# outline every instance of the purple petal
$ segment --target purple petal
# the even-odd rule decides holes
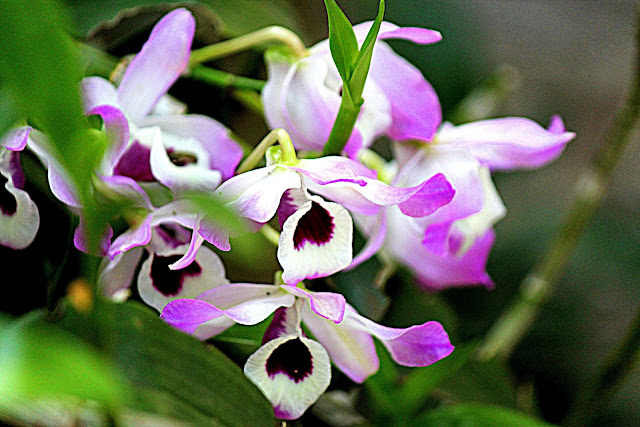
[[[117,97],[117,93],[116,89],[111,82],[100,77],[87,77],[82,80],[80,84],[81,88],[81,93],[83,104],[85,114],[99,106],[106,105],[110,105],[115,107],[119,107]]]
[[[313,311],[320,316],[330,320],[336,323],[340,323],[344,316],[346,302],[345,298],[341,294],[326,292],[310,292],[297,287],[286,285],[282,285],[282,288],[288,292],[299,297],[309,300],[310,306]]]
[[[348,327],[344,320],[338,324],[319,316],[305,305],[302,310],[302,320],[316,339],[323,344],[330,356],[335,366],[343,372],[351,379],[360,384],[379,369],[379,360],[376,353],[374,342],[370,334],[364,331]],[[347,304],[346,311],[350,311],[354,309]]]
[[[449,146],[453,148],[463,148],[467,150],[482,163],[495,170],[508,170],[518,168],[534,168],[542,166],[557,158],[563,151],[566,144],[576,136],[573,132],[559,132],[560,126],[556,123],[551,130],[547,130],[529,119],[508,117],[497,119],[478,121],[459,126],[445,126],[438,132],[438,142],[444,146]]]
[[[86,225],[84,220],[81,216],[80,219],[79,224],[74,233],[74,246],[79,250],[86,253],[91,254],[88,241],[86,240],[87,234]],[[105,256],[109,248],[111,240],[113,236],[113,229],[109,226],[107,226],[100,240],[98,251],[99,252],[93,255],[101,256]]]
[[[448,336],[441,324],[433,321],[403,329],[386,327],[378,324],[361,316],[354,310],[348,310],[344,323],[350,327],[368,332],[381,340],[395,361],[401,365],[415,367],[427,366],[436,362],[452,353],[454,348],[451,344]]]
[[[400,210],[405,214],[412,217],[422,217],[430,215],[443,206],[451,202],[456,192],[444,175],[440,173],[435,175],[423,183],[420,189],[406,201],[399,204]]]
[[[131,121],[136,122],[149,113],[160,97],[166,93],[169,88],[177,79],[187,66],[193,37],[195,29],[195,20],[189,11],[181,8],[173,11],[163,17],[152,30],[150,37],[128,67],[118,88],[118,102]]]
[[[243,156],[243,151],[236,141],[230,135],[230,131],[220,123],[206,116],[193,114],[187,115],[165,116],[149,116],[144,118],[141,125],[146,126],[158,126],[164,132],[187,138],[192,138],[200,142],[209,155],[209,165],[210,169],[221,171],[224,180],[228,179],[233,176],[236,168]]]
[[[116,238],[110,246],[108,250],[107,255],[112,259],[118,254],[138,246],[142,246],[148,244],[151,238],[151,224],[152,216],[148,214],[137,226],[131,228]]]
[[[330,360],[326,351],[319,343],[301,336],[290,335],[269,341],[250,356],[244,367],[244,372],[248,379],[252,381],[272,403],[276,417],[289,420],[298,418],[324,393],[330,382],[331,373]]]
[[[114,169],[113,174],[129,177],[137,181],[146,182],[153,182],[157,180],[153,175],[150,165],[150,148],[142,144],[135,138],[126,151],[122,155],[119,160]]]
[[[347,271],[351,270],[369,259],[378,252],[384,243],[387,229],[387,218],[385,210],[380,210],[373,220],[373,227],[366,233],[369,237],[365,245],[362,249],[353,259],[350,265],[344,270]]]
[[[378,40],[385,39],[404,39],[419,44],[430,44],[438,42],[442,40],[442,35],[437,31],[416,27],[399,27],[391,22],[383,21],[378,34]],[[356,25],[353,27],[357,40],[361,43],[364,41],[372,25],[373,21],[368,21]]]
[[[159,317],[175,328],[187,333],[192,334],[200,325],[217,318],[223,316],[223,311],[202,300],[190,299],[177,299],[167,304]]]
[[[560,116],[556,115],[553,115],[550,120],[549,126],[548,126],[547,130],[555,134],[561,134],[565,132],[566,131],[564,123]]]
[[[2,138],[0,142],[0,146],[4,146],[7,150],[14,151],[22,151],[25,147],[27,143],[30,133],[33,128],[26,126],[9,130]]]

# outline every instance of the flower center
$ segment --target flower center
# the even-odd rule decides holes
[[[284,373],[296,383],[301,381],[313,372],[313,358],[308,348],[298,337],[287,341],[274,350],[267,360],[266,367],[267,372],[270,378],[273,378],[277,373]]]
[[[120,175],[129,177],[137,181],[148,182],[154,182],[156,180],[151,171],[150,162],[150,148],[141,144],[138,140],[135,140],[123,155],[114,169],[114,175]]]
[[[181,258],[181,255],[176,255],[165,257],[155,255],[153,260],[150,273],[153,286],[161,293],[166,296],[175,296],[180,292],[187,277],[196,276],[201,275],[202,269],[198,263],[194,261],[188,266],[179,270],[171,270],[167,267]]]
[[[326,210],[316,202],[312,202],[311,209],[300,218],[293,236],[294,246],[296,250],[302,249],[307,241],[318,246],[323,245],[331,240],[335,226],[332,216]]]
[[[178,152],[173,149],[167,149],[167,154],[171,162],[175,165],[180,167],[185,166],[192,164],[197,164],[198,158],[194,154],[185,152]]]

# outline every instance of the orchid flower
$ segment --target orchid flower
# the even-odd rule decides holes
[[[326,389],[330,380],[329,359],[353,381],[360,383],[379,370],[379,361],[374,345],[373,336],[380,340],[397,363],[406,366],[427,366],[449,355],[453,350],[447,334],[439,323],[433,321],[403,329],[385,327],[363,317],[347,303],[342,295],[325,292],[311,292],[302,288],[286,285],[230,284],[216,287],[193,299],[176,299],[165,306],[161,318],[174,327],[204,340],[218,334],[218,325],[223,318],[244,325],[257,324],[275,312],[275,316],[265,334],[262,347],[249,358],[245,366],[245,373],[263,392],[273,405],[277,416],[284,419],[297,419]],[[318,342],[305,337],[300,328],[302,321]]]
[[[130,177],[138,181],[158,181],[173,190],[189,186],[212,191],[222,180],[231,177],[242,156],[242,150],[229,135],[229,131],[221,124],[206,116],[194,114],[175,114],[175,109],[159,108],[163,97],[187,66],[195,28],[195,20],[188,10],[181,8],[168,13],[156,24],[143,48],[133,59],[127,68],[117,89],[108,81],[99,77],[87,77],[81,82],[84,105],[87,112],[100,105],[111,105],[120,109],[128,119],[131,130],[131,139],[114,170],[115,174]],[[158,127],[163,134],[162,143],[154,146],[145,134],[145,128]]]
[[[310,48],[308,56],[293,62],[279,50],[267,51],[268,80],[262,92],[262,98],[267,122],[271,128],[285,128],[289,132],[296,147],[300,149],[321,151],[328,138],[340,106],[342,81],[330,53],[328,39]],[[377,136],[386,135],[396,140],[431,139],[441,121],[441,111],[436,93],[417,68],[398,55],[385,42],[376,42],[368,76],[363,95],[365,101],[351,137],[345,147],[345,152],[353,158],[361,148],[369,146]],[[436,31],[419,28],[400,27],[383,21],[377,39],[402,39],[421,44],[431,44],[441,40],[441,35]],[[372,23],[366,22],[352,27],[360,44],[364,41]]]
[[[182,269],[172,270],[169,266],[180,259],[188,250],[188,244],[191,239],[189,231],[175,223],[166,223],[153,228],[151,240],[147,245],[117,254],[113,259],[105,258],[100,267],[99,281],[103,294],[117,300],[124,300],[130,295],[129,287],[143,255],[143,249],[148,253],[148,257],[141,265],[137,279],[137,289],[140,296],[145,303],[161,311],[168,302],[180,298],[193,298],[214,287],[229,283],[225,276],[225,269],[219,257],[212,251],[205,247],[200,249],[191,263]]]
[[[279,243],[278,258],[284,270],[283,279],[287,284],[295,284],[304,279],[322,277],[332,274],[348,266],[352,260],[352,220],[345,208],[359,213],[376,214],[383,206],[398,205],[401,210],[415,216],[428,215],[449,202],[453,196],[453,190],[444,176],[437,173],[412,187],[392,187],[378,180],[375,173],[353,160],[337,156],[280,162],[277,152],[268,156],[266,167],[243,173],[228,180],[219,187],[216,193],[232,208],[248,219],[261,224],[265,223],[277,214],[282,230]],[[309,195],[307,188],[323,196],[329,197],[338,203],[325,202],[323,198]]]
[[[20,161],[20,152],[25,148],[31,128],[27,127],[10,130],[2,139],[0,149],[0,245],[16,249],[22,249],[30,245],[34,239],[39,227],[40,221],[38,208],[24,189],[25,180]]]
[[[432,142],[422,148],[396,145],[400,167],[394,180],[394,185],[413,185],[436,171],[445,173],[456,193],[450,203],[430,216],[419,218],[411,217],[394,207],[389,207],[383,215],[376,217],[357,217],[357,223],[376,245],[383,245],[385,251],[412,270],[427,289],[436,290],[450,286],[469,285],[494,285],[484,268],[495,236],[491,227],[505,215],[506,210],[491,179],[490,168],[503,170],[538,167],[555,159],[575,135],[565,131],[560,117],[554,117],[548,131],[527,118],[509,118],[481,121],[456,127],[445,123]]]

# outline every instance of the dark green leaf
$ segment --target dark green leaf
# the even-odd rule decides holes
[[[399,378],[397,366],[386,349],[379,342],[375,342],[376,350],[380,360],[380,366],[378,372],[366,380],[365,387],[374,417],[379,425],[391,424],[392,421],[403,414],[398,409],[402,403],[399,399]]]
[[[457,374],[463,365],[470,359],[477,347],[477,343],[470,343],[462,345],[457,345],[453,353],[447,357],[430,366],[413,369],[406,378],[400,391],[401,395],[400,400],[403,402],[402,409],[406,414],[412,414],[419,410],[433,390],[443,381]]]
[[[384,0],[380,0],[378,15],[374,21],[358,54],[355,64],[355,68],[349,81],[349,85],[351,92],[351,96],[355,103],[361,103],[361,97],[369,70],[374,47],[384,15],[385,5]]]
[[[349,82],[354,68],[356,59],[358,55],[358,44],[351,24],[343,12],[334,0],[325,0],[326,7],[329,25],[329,41],[332,57],[341,76],[344,83]]]
[[[420,425],[436,427],[483,427],[487,426],[498,427],[538,427],[551,426],[548,423],[523,413],[497,406],[468,403],[448,406],[432,411],[426,413],[414,421],[414,425]]]
[[[0,331],[0,402],[16,398],[26,399],[76,397],[94,400],[109,406],[117,406],[126,400],[127,390],[109,361],[80,339],[57,326],[45,320],[43,313],[33,312],[4,326]]]
[[[240,368],[214,347],[207,347],[198,340],[173,329],[159,319],[158,314],[137,303],[116,304],[97,299],[94,311],[89,319],[75,312],[70,312],[62,321],[65,327],[95,344],[119,369],[122,374],[131,382],[135,392],[134,398],[126,403],[134,409],[156,414],[198,425],[220,425],[231,426],[262,425],[271,427],[274,423],[273,409],[255,386],[247,380]]]

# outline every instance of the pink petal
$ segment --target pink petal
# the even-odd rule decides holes
[[[9,130],[0,140],[0,146],[4,146],[7,150],[14,151],[22,151],[26,146],[30,133],[33,128],[26,126]]]
[[[438,143],[445,147],[462,148],[467,150],[482,163],[495,170],[507,170],[519,168],[534,168],[542,166],[552,161],[560,155],[567,143],[575,137],[574,132],[559,132],[561,124],[556,121],[551,130],[547,130],[529,119],[513,117],[479,121],[457,126],[447,126],[442,128],[438,135]]]
[[[309,300],[310,306],[313,311],[320,316],[330,320],[336,323],[340,323],[344,316],[346,302],[345,298],[341,294],[326,292],[310,292],[294,286],[282,285],[282,289],[296,296]]]
[[[85,114],[99,106],[106,105],[110,105],[119,108],[117,92],[116,89],[112,83],[100,77],[87,77],[82,80],[80,84],[83,104]]]
[[[118,102],[131,121],[136,122],[149,113],[160,97],[166,93],[169,88],[177,79],[187,66],[193,37],[195,29],[195,20],[189,11],[181,8],[173,11],[163,17],[152,30],[150,37],[128,67],[118,88]]]

